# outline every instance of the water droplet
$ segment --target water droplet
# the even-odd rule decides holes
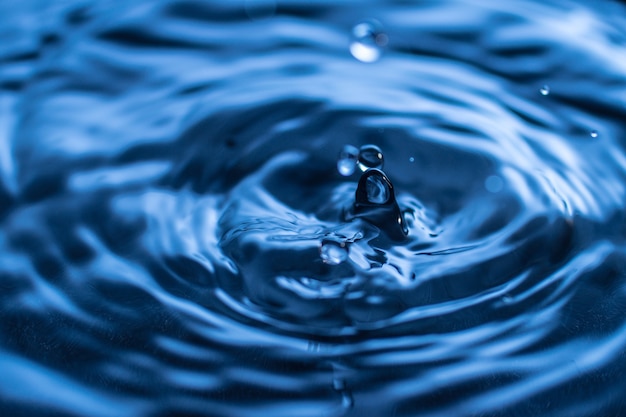
[[[366,183],[367,198],[370,203],[379,204],[384,204],[388,202],[390,196],[390,192],[389,188],[387,184],[381,177],[372,175],[367,178]]]
[[[597,130],[593,130],[590,132],[590,136],[593,138],[597,138],[599,135],[599,134]]]
[[[350,176],[355,170],[359,156],[359,150],[355,147],[351,145],[345,145],[340,154],[337,163],[337,168],[340,174],[344,176]]]
[[[493,175],[486,178],[484,185],[487,191],[491,192],[492,193],[497,193],[501,191],[503,187],[504,183],[500,176]]]
[[[371,168],[375,168],[382,169],[384,161],[383,153],[379,147],[375,145],[364,145],[359,149],[358,160],[358,167],[364,172]]]
[[[333,265],[338,265],[346,260],[348,256],[348,249],[345,243],[328,240],[324,240],[321,245],[320,250],[320,256],[323,261],[328,264]]]
[[[350,46],[350,52],[355,58],[362,62],[371,63],[377,61],[380,57],[382,53],[382,49],[388,44],[388,36],[384,33],[382,25],[377,20],[370,20],[357,24],[352,30],[352,38]]]
[[[541,95],[546,96],[550,94],[550,87],[547,85],[543,85],[540,89],[539,91]]]
[[[415,163],[415,158],[414,157],[410,157],[409,160],[409,162],[413,163],[414,161]]]

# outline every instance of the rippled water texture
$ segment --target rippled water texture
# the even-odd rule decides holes
[[[286,416],[626,416],[626,6],[612,1],[277,1],[26,1],[0,3],[0,415],[5,416]]]

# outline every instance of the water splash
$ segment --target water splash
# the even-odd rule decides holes
[[[354,215],[374,224],[381,230],[394,240],[402,240],[406,238],[408,231],[405,221],[395,196],[394,188],[388,177],[380,170],[375,167],[366,171],[361,177],[355,194]]]
[[[326,263],[330,265],[339,265],[347,259],[348,255],[348,248],[345,242],[339,242],[331,240],[324,240],[320,247],[320,256],[322,260]]]
[[[379,204],[384,204],[388,202],[390,197],[390,188],[387,183],[382,176],[372,176],[367,177],[366,184],[366,196],[368,203]]]

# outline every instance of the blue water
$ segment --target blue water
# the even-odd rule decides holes
[[[344,1],[250,1],[2,1],[0,7],[0,416],[286,416],[624,416],[626,408],[626,5],[611,1],[538,0]],[[347,145],[377,152],[361,152],[362,168],[350,152],[338,161]]]

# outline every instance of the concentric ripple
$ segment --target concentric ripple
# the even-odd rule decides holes
[[[498,415],[607,416],[625,412],[626,292],[625,210],[626,192],[626,9],[617,2],[535,1],[346,2],[260,1],[164,1],[153,3],[133,1],[121,6],[50,6],[47,23],[39,29],[28,23],[38,8],[35,2],[15,11],[15,42],[0,47],[0,99],[9,116],[3,129],[0,192],[1,319],[0,364],[9,378],[0,384],[0,414],[15,415],[164,416],[171,415],[270,416],[443,416]]]

